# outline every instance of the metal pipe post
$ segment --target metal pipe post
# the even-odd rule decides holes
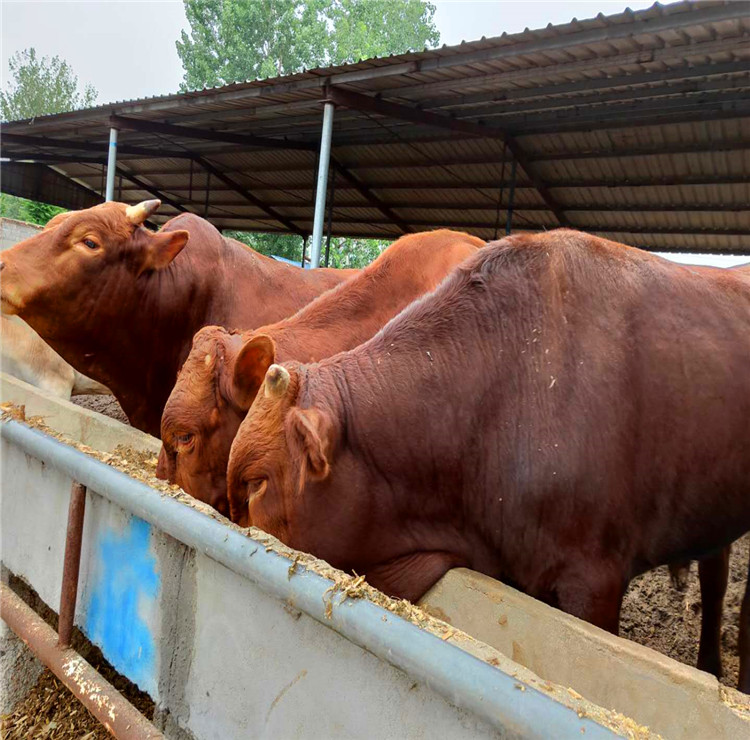
[[[54,673],[57,677],[113,736],[119,740],[164,740],[163,734],[85,660],[73,648],[59,646],[53,629],[5,584],[0,584],[0,615],[8,626],[30,649],[33,654]]]
[[[114,190],[116,170],[117,152],[118,130],[114,127],[110,129],[110,134],[108,156],[106,178],[106,201],[112,201],[114,197]]]
[[[315,268],[319,266],[320,260],[325,213],[327,184],[331,147],[334,106],[332,102],[325,102],[324,107],[323,124],[322,129],[315,205],[310,267]]]
[[[509,197],[507,210],[506,231],[506,236],[510,235],[512,226],[513,207],[516,178],[517,161],[515,157],[513,157],[511,167],[511,178],[509,192]]]
[[[75,613],[80,563],[86,495],[86,487],[74,481],[71,490],[62,582],[58,629],[59,647],[66,647],[70,646]]]
[[[330,248],[332,233],[332,226],[333,208],[335,196],[335,191],[336,171],[334,168],[331,180],[331,185],[329,199],[327,225],[325,259],[324,264],[326,268],[329,267]]]

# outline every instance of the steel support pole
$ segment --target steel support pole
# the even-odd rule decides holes
[[[164,740],[164,735],[97,671],[72,648],[59,646],[55,631],[5,584],[0,584],[0,615],[6,624],[55,675],[109,732],[118,740]]]
[[[513,211],[514,196],[516,180],[517,162],[515,157],[513,157],[511,167],[511,178],[510,182],[506,224],[506,235],[511,235]]]
[[[116,128],[110,128],[110,134],[108,156],[106,178],[106,193],[105,197],[106,201],[112,201],[114,198],[114,191],[116,171],[118,131]]]
[[[326,245],[324,266],[329,268],[330,248],[332,233],[332,226],[333,208],[335,197],[336,168],[334,169],[331,179],[331,185],[329,197],[326,236]]]
[[[315,268],[319,266],[325,217],[325,211],[328,175],[331,147],[332,132],[334,109],[334,104],[326,101],[324,108],[318,171],[311,253],[310,267]]]
[[[76,606],[85,508],[86,494],[86,487],[74,481],[71,488],[66,542],[64,559],[58,629],[59,646],[64,647],[70,646]]]

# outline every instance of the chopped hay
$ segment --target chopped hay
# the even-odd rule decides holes
[[[49,669],[45,669],[24,700],[19,702],[12,712],[0,718],[0,737],[4,740],[107,740],[111,737],[104,727],[54,675]],[[72,647],[78,652],[108,681],[149,720],[153,720],[155,705],[151,698],[113,668],[103,657],[100,650],[89,642],[75,627],[72,637]],[[53,629],[57,629],[57,614],[44,603],[21,579],[9,574],[10,585]]]

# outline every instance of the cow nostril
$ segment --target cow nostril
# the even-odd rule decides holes
[[[2,271],[4,269],[5,265],[5,263],[1,261],[0,262],[0,271]]]

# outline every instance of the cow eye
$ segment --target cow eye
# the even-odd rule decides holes
[[[179,446],[186,446],[190,444],[193,440],[194,434],[190,433],[179,435],[175,437],[176,441]]]
[[[88,248],[92,250],[94,250],[98,248],[98,244],[94,241],[90,239],[83,239],[83,244]]]
[[[255,478],[257,479],[252,479],[247,482],[247,486],[248,498],[258,495],[264,492],[266,488],[267,484],[267,478]]]

